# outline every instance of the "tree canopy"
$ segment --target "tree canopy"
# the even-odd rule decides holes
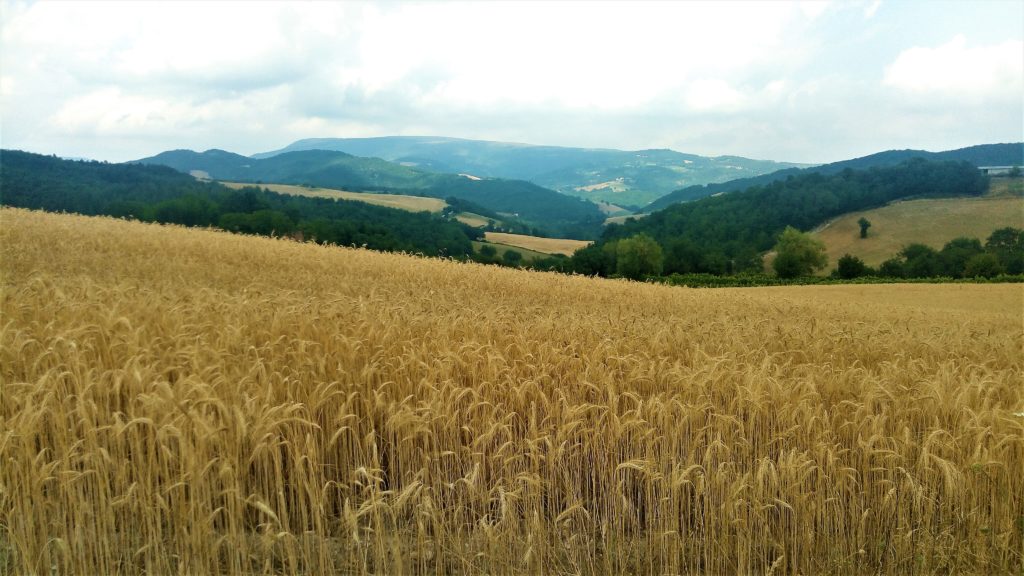
[[[827,264],[826,248],[823,242],[792,227],[787,227],[780,235],[774,249],[776,256],[773,262],[773,268],[778,276],[784,278],[791,278],[809,275],[816,271],[824,268]]]
[[[664,250],[664,272],[730,274],[747,271],[756,272],[763,268],[761,254],[772,248],[778,236],[788,225],[800,230],[809,230],[841,214],[878,207],[894,200],[917,196],[941,197],[946,196],[981,195],[987,188],[987,178],[967,162],[932,162],[921,159],[913,159],[897,166],[864,170],[847,169],[830,176],[815,173],[805,174],[736,192],[672,206],[643,218],[607,226],[597,246],[574,257],[577,271],[585,272],[594,268],[594,256],[602,245],[644,233],[656,241]]]

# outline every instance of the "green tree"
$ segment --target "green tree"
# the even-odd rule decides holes
[[[1019,274],[1024,273],[1024,231],[1010,227],[994,230],[985,243],[986,251],[995,255],[1006,272],[1010,274]]]
[[[837,261],[836,275],[840,278],[845,279],[851,279],[868,275],[870,270],[861,258],[848,254],[846,254]]]
[[[483,245],[479,247],[478,260],[485,263],[492,263],[496,261],[497,257],[497,249],[490,245]]]
[[[776,257],[773,263],[777,276],[784,278],[790,278],[808,275],[825,267],[828,261],[824,243],[809,234],[803,233],[788,225],[780,235],[775,247]]]
[[[648,275],[660,275],[663,268],[663,252],[661,246],[650,237],[645,234],[638,235],[619,241],[616,253],[616,270],[619,275],[636,280]]]
[[[866,238],[868,230],[871,226],[871,222],[864,217],[862,217],[858,220],[858,224],[860,228],[860,238]]]
[[[932,248],[926,245],[918,243],[913,243],[904,247],[899,254],[905,261],[903,268],[905,277],[912,278],[918,278],[935,277],[940,276],[943,268],[943,263],[939,252]]]
[[[880,266],[878,271],[880,276],[894,278],[901,278],[905,276],[905,269],[904,262],[898,257],[893,257],[883,262]]]
[[[990,253],[981,253],[973,256],[967,261],[964,272],[964,277],[969,278],[976,278],[978,277],[991,278],[1004,272],[1005,270],[995,255]]]
[[[947,243],[940,252],[943,274],[952,277],[963,277],[967,262],[976,255],[981,254],[984,250],[979,240],[974,238],[959,237]]]
[[[502,259],[505,264],[510,266],[517,267],[522,263],[523,257],[522,253],[515,250],[508,250],[502,255]]]

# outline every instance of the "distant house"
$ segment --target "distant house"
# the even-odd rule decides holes
[[[979,166],[978,169],[984,174],[994,176],[1006,175],[1010,173],[1014,166]]]

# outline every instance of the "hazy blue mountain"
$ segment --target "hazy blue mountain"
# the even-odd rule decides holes
[[[441,198],[455,197],[470,201],[492,211],[510,215],[540,229],[543,233],[588,239],[599,233],[604,216],[595,204],[559,193],[527,181],[496,178],[473,179],[455,174],[433,172],[375,158],[360,157],[338,151],[314,149],[288,152],[264,158],[247,157],[221,150],[211,150],[201,153],[188,150],[174,150],[136,161],[136,163],[165,165],[187,173],[201,172],[216,180],[294,184],[358,191],[373,191],[411,194]]]
[[[847,169],[859,169],[894,166],[912,158],[918,157],[934,161],[966,161],[976,166],[1003,166],[1024,165],[1024,143],[1003,143],[979,145],[942,152],[932,152],[921,150],[893,150],[881,152],[858,158],[802,169],[790,168],[754,177],[738,179],[722,183],[717,183],[683,188],[661,197],[644,207],[643,212],[653,212],[674,204],[727,192],[741,191],[753,186],[759,186],[800,174],[817,173],[827,175],[835,174]]]
[[[592,200],[628,206],[641,206],[671,191],[685,186],[725,181],[772,172],[783,168],[806,165],[749,159],[736,156],[706,157],[663,149],[631,151],[532,145],[438,137],[395,136],[372,138],[321,138],[300,140],[280,150],[253,155],[253,158],[269,158],[287,152],[316,149],[341,151],[358,156],[374,157],[425,170],[524,180],[564,193]]]

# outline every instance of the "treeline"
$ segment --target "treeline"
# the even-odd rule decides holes
[[[609,277],[621,270],[617,260],[622,251],[615,245],[623,240],[641,236],[652,239],[661,250],[660,275],[701,273],[723,275],[760,272],[763,268],[762,254],[771,249],[786,226],[808,230],[844,213],[875,208],[895,200],[921,196],[935,197],[981,195],[987,190],[987,178],[967,162],[933,162],[916,158],[893,167],[858,170],[847,169],[830,176],[814,173],[800,175],[742,191],[671,206],[641,219],[607,227],[600,241],[576,253],[571,262],[572,271]]]
[[[847,254],[839,259],[833,277],[846,280],[863,277],[899,278],[910,279],[939,278],[991,278],[1003,275],[1024,275],[1024,231],[1010,227],[995,230],[983,245],[979,239],[963,237],[949,241],[940,251],[923,244],[915,243],[905,246],[898,254],[884,262],[876,269],[866,265],[860,258]]]
[[[442,211],[442,215],[447,218],[454,218],[464,212],[477,215],[487,219],[488,223],[480,229],[484,232],[503,232],[545,237],[545,232],[541,229],[530,226],[526,223],[506,215],[502,215],[465,199],[449,196],[444,199],[447,205]]]
[[[213,179],[257,184],[268,183],[307,185],[351,191],[377,191],[440,198],[456,197],[513,220],[522,221],[549,236],[592,240],[600,235],[605,216],[595,204],[520,180],[489,178],[475,180],[458,175],[426,172],[375,158],[362,158],[336,151],[310,150],[284,153],[267,158],[251,158],[221,150],[211,150],[201,153],[185,150],[175,150],[140,160],[140,164],[169,166],[182,172],[201,170],[207,172]]]
[[[30,153],[0,150],[0,203],[7,206],[131,218],[147,221],[195,226],[215,226],[234,232],[292,237],[326,243],[361,246],[377,250],[414,252],[434,256],[470,257],[473,252],[472,241],[483,235],[469,226],[427,213],[416,213],[370,205],[362,202],[283,195],[254,187],[234,190],[215,183],[203,182],[164,166],[72,161]]]
[[[483,207],[491,213],[500,215],[507,214],[509,218],[526,223],[541,236],[587,240],[599,237],[606,217],[595,204],[582,199],[561,194],[525,181],[517,180],[491,179],[471,180],[461,176],[437,175],[438,183],[418,193],[439,198],[455,197]]]
[[[690,201],[720,193],[742,191],[754,186],[763,186],[775,181],[802,174],[815,173],[830,175],[839,173],[846,169],[862,170],[874,167],[894,166],[915,158],[922,158],[935,162],[941,161],[968,162],[976,166],[1024,166],[1024,144],[1019,143],[988,144],[935,153],[922,150],[891,150],[877,153],[866,156],[803,169],[791,168],[753,177],[731,180],[726,182],[692,186],[677,190],[659,198],[645,207],[644,212],[652,212],[680,202]]]

